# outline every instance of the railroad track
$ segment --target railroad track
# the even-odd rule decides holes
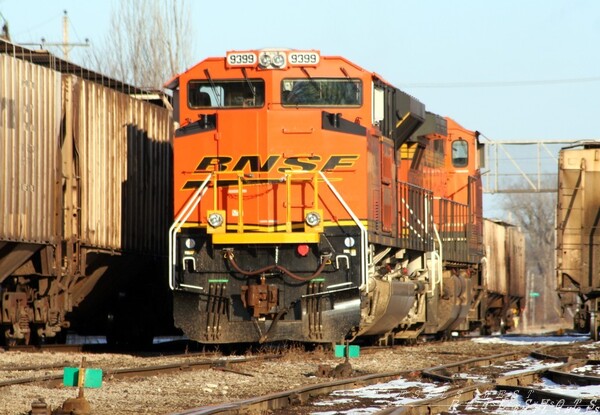
[[[117,346],[104,343],[88,343],[66,344],[54,344],[48,343],[44,344],[16,345],[6,345],[1,347],[0,350],[15,352],[30,353],[56,352],[57,353],[110,353],[132,353],[149,355],[154,354],[178,353],[199,352],[202,350],[208,350],[195,342],[187,340],[173,340],[153,344],[142,348],[130,346]],[[205,351],[201,353],[211,353]]]
[[[377,415],[427,415],[445,412],[462,413],[479,396],[487,394],[491,396],[508,396],[505,394],[520,394],[525,396],[528,403],[560,404],[566,407],[594,407],[595,401],[591,398],[578,398],[555,392],[548,392],[533,384],[543,376],[551,379],[555,382],[584,385],[589,384],[600,384],[600,377],[569,373],[574,367],[600,363],[594,360],[569,358],[565,355],[557,356],[544,353],[547,347],[531,353],[505,353],[487,357],[470,359],[456,363],[421,370],[394,372],[341,379],[235,402],[208,406],[171,413],[173,415],[252,414],[268,413],[273,415],[294,414],[304,414],[325,409],[329,412],[344,411],[351,409],[381,407]],[[372,385],[396,382],[400,379],[409,384],[420,385],[412,388],[422,390],[429,385],[436,385],[434,396],[423,399],[414,398],[403,404],[380,404],[381,398],[342,399],[348,396],[356,396],[348,393],[331,398],[332,404],[323,403],[323,397],[338,392],[368,388]],[[557,347],[553,345],[552,350],[557,351]]]
[[[43,345],[9,345],[2,347],[6,351],[11,351],[27,353],[36,353],[48,351],[49,352],[78,353],[85,352],[106,351],[106,345],[95,344],[91,345],[85,344],[45,344]]]
[[[277,359],[283,357],[280,355],[258,355],[256,356],[239,358],[223,359],[204,359],[195,361],[187,356],[186,361],[167,364],[128,368],[112,369],[104,370],[103,377],[104,381],[109,381],[119,379],[153,376],[161,376],[183,371],[204,370],[209,369],[227,371],[246,376],[254,376],[254,375],[235,369],[236,365],[252,362]],[[0,367],[0,371],[4,370],[19,371],[40,371],[52,369],[61,370],[61,372],[47,375],[33,376],[0,381],[0,388],[17,385],[36,383],[44,383],[50,387],[58,386],[62,382],[63,378],[62,368],[67,365],[62,364],[58,365],[43,365],[12,367]],[[78,366],[78,364],[73,363],[72,366]]]

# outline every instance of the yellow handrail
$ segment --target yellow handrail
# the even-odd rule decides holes
[[[277,178],[277,182],[285,182],[285,224],[284,226],[285,232],[291,233],[293,231],[292,216],[292,210],[293,206],[292,201],[292,182],[303,181],[311,182],[314,192],[312,204],[307,202],[305,207],[319,208],[319,172],[299,171],[286,171],[283,176]],[[235,185],[237,189],[238,198],[237,209],[237,233],[243,233],[246,228],[244,221],[244,187],[247,182],[251,184],[253,180],[264,180],[265,178],[256,179],[246,178],[244,173],[239,171],[234,172],[216,171],[212,173],[213,178],[212,182],[213,188],[213,210],[222,210],[219,205],[221,204],[217,194],[218,182],[228,175],[235,175]],[[311,175],[311,177],[298,178],[299,175]]]

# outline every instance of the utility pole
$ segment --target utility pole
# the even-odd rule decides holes
[[[27,46],[35,46],[40,45],[43,50],[48,46],[56,46],[62,48],[63,56],[64,60],[68,61],[71,48],[76,47],[90,47],[89,39],[85,38],[85,43],[69,43],[68,20],[68,15],[67,10],[64,10],[63,23],[63,42],[46,42],[45,38],[41,38],[41,44],[31,43],[22,43],[22,45]]]
[[[63,54],[64,60],[68,61],[69,49],[69,45],[68,47],[69,42],[68,29],[68,17],[67,12],[68,11],[64,10],[63,23]]]
[[[3,23],[0,34],[0,39],[5,39],[9,41],[10,41],[9,27],[8,22],[0,12],[0,20],[5,23]]]

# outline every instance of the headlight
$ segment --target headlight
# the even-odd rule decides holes
[[[261,69],[279,69],[283,68],[286,64],[286,56],[284,52],[276,50],[265,50],[260,52],[258,59],[258,63]]]
[[[277,54],[273,57],[272,61],[273,65],[280,68],[281,67],[285,64],[285,57],[281,54]]]
[[[312,227],[314,227],[320,224],[321,220],[321,216],[316,212],[313,211],[306,214],[305,219],[306,224]]]
[[[221,214],[212,212],[214,213],[209,214],[208,218],[208,222],[212,227],[216,228],[222,225],[224,221],[223,217]]]
[[[265,67],[267,67],[271,65],[271,56],[267,54],[261,54],[259,61],[260,66]]]
[[[189,249],[193,249],[194,248],[196,244],[194,239],[188,238],[185,241],[185,247]]]

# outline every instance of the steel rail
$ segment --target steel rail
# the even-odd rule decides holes
[[[213,414],[228,415],[236,415],[242,413],[262,413],[269,411],[284,409],[290,406],[305,403],[311,398],[321,396],[335,391],[379,383],[395,379],[400,376],[414,375],[420,371],[402,371],[400,372],[391,372],[380,374],[376,374],[366,375],[306,386],[287,391],[275,393],[263,396],[241,400],[236,402],[213,405],[172,413],[169,415],[209,415]]]
[[[600,384],[600,377],[575,375],[553,369],[539,368],[521,373],[503,376],[484,382],[478,382],[472,385],[448,391],[441,397],[419,401],[401,407],[389,408],[375,413],[375,415],[427,415],[444,413],[457,406],[468,402],[475,398],[476,394],[492,390],[507,391],[527,397],[529,403],[546,403],[550,405],[560,403],[566,407],[582,407],[587,408],[594,405],[597,400],[580,398],[527,386],[543,376],[548,378],[548,374],[556,373],[556,379],[563,381],[567,384],[572,383],[577,380],[584,384]],[[566,369],[589,362],[586,360],[573,360],[563,356],[552,356],[539,351],[535,351],[529,354],[533,357],[564,362],[559,368]],[[439,370],[460,367],[460,363],[433,368]],[[444,380],[444,376],[433,374],[439,380]],[[455,381],[455,378],[445,377],[447,381]]]
[[[527,353],[518,353],[508,352],[484,358],[475,358],[446,365],[442,365],[427,369],[422,372],[423,377],[426,377],[435,380],[446,382],[455,382],[465,380],[451,376],[447,373],[455,373],[461,371],[467,370],[474,367],[488,366],[492,364],[492,362],[499,362],[521,358],[527,355]]]
[[[445,392],[441,397],[418,401],[399,407],[388,408],[373,414],[375,415],[427,415],[445,413],[458,406],[466,403],[474,399],[478,394],[492,390],[516,391],[527,388],[524,385],[532,383],[548,370],[545,368],[540,368],[523,373],[499,378],[484,382],[479,382],[463,387],[458,387]],[[540,391],[549,395],[550,393]]]
[[[307,386],[291,390],[238,401],[230,403],[218,404],[171,413],[170,415],[236,415],[244,413],[263,413],[270,411],[283,410],[291,406],[304,404],[312,398],[322,396],[340,390],[352,389],[389,381],[401,377],[409,377],[422,376],[425,371],[433,372],[444,369],[443,365],[433,368],[392,372],[359,376]],[[456,367],[469,367],[488,364],[496,359],[505,360],[517,356],[525,356],[529,353],[505,353],[497,355],[471,359],[449,365],[445,368]],[[472,395],[471,387],[452,390],[452,397],[464,389],[465,396]]]
[[[562,408],[574,408],[590,410],[596,412],[600,409],[598,399],[597,397],[585,398],[587,397],[576,397],[564,394],[542,390],[538,388],[524,386],[498,385],[497,389],[513,393],[522,396],[526,403],[538,403],[550,406],[556,406]]]
[[[561,370],[549,369],[543,376],[558,384],[567,385],[589,386],[592,385],[600,385],[600,377],[566,372],[567,367],[576,366],[583,366],[590,363],[590,361],[583,360],[579,360],[575,362],[570,362],[567,364],[560,367],[566,370]]]
[[[153,375],[164,375],[182,371],[205,370],[211,369],[222,370],[232,370],[229,366],[243,363],[247,363],[257,361],[278,359],[283,355],[260,355],[262,356],[249,357],[227,360],[219,359],[213,360],[189,361],[158,365],[129,368],[103,370],[103,377],[104,381],[108,380],[138,377]],[[40,376],[36,376],[5,380],[0,382],[0,388],[16,385],[49,382],[53,385],[63,381],[63,373]],[[46,366],[40,366],[36,369],[46,369]],[[33,366],[26,370],[36,370]]]

